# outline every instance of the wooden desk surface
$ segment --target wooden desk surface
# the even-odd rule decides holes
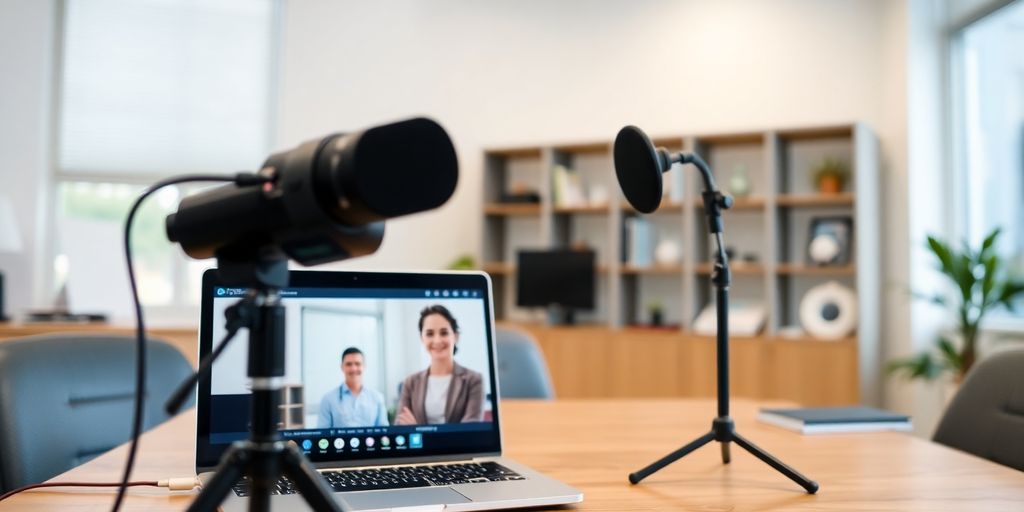
[[[581,489],[586,495],[581,510],[750,510],[971,511],[1024,510],[1024,473],[902,433],[841,434],[806,436],[755,422],[757,403],[734,400],[733,411],[740,433],[821,484],[819,494],[811,495],[734,445],[731,465],[721,465],[718,446],[706,446],[632,487],[625,476],[709,430],[715,409],[713,400],[563,400],[550,402],[521,401],[503,403],[506,451],[512,457]],[[133,480],[146,480],[189,475],[193,470],[193,412],[189,412],[148,433],[143,440]],[[108,510],[114,494],[109,490],[30,491],[2,503],[3,511]],[[183,510],[194,494],[182,491],[171,495],[163,489],[143,488],[132,490],[123,510]],[[112,481],[119,477],[126,449],[119,448],[53,480]]]

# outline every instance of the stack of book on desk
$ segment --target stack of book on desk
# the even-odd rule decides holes
[[[760,421],[806,434],[819,433],[836,433],[881,431],[885,430],[908,431],[912,429],[910,417],[870,407],[854,406],[852,407],[791,408],[785,409],[762,409],[757,417]]]

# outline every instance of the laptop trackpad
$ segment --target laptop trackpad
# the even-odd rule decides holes
[[[461,494],[447,487],[433,487],[431,488],[424,488],[397,490],[344,493],[342,498],[353,510],[364,510],[387,509],[402,507],[408,507],[462,503],[467,503],[471,501]]]

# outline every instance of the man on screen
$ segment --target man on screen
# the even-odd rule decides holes
[[[318,428],[332,428],[388,426],[388,417],[383,395],[378,391],[366,388],[363,384],[364,355],[358,348],[349,347],[341,355],[341,370],[344,376],[344,382],[338,387],[326,393],[321,400],[318,424]]]

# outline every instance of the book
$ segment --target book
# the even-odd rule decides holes
[[[634,267],[641,268],[646,268],[651,266],[653,262],[654,239],[655,237],[653,224],[646,219],[638,217],[630,217],[625,222],[627,233],[626,237],[629,244],[628,264]]]
[[[866,406],[854,406],[850,407],[790,408],[784,409],[762,409],[757,417],[759,421],[807,434],[820,433],[838,433],[883,431],[887,430],[900,431],[911,431],[912,425],[908,416]]]

